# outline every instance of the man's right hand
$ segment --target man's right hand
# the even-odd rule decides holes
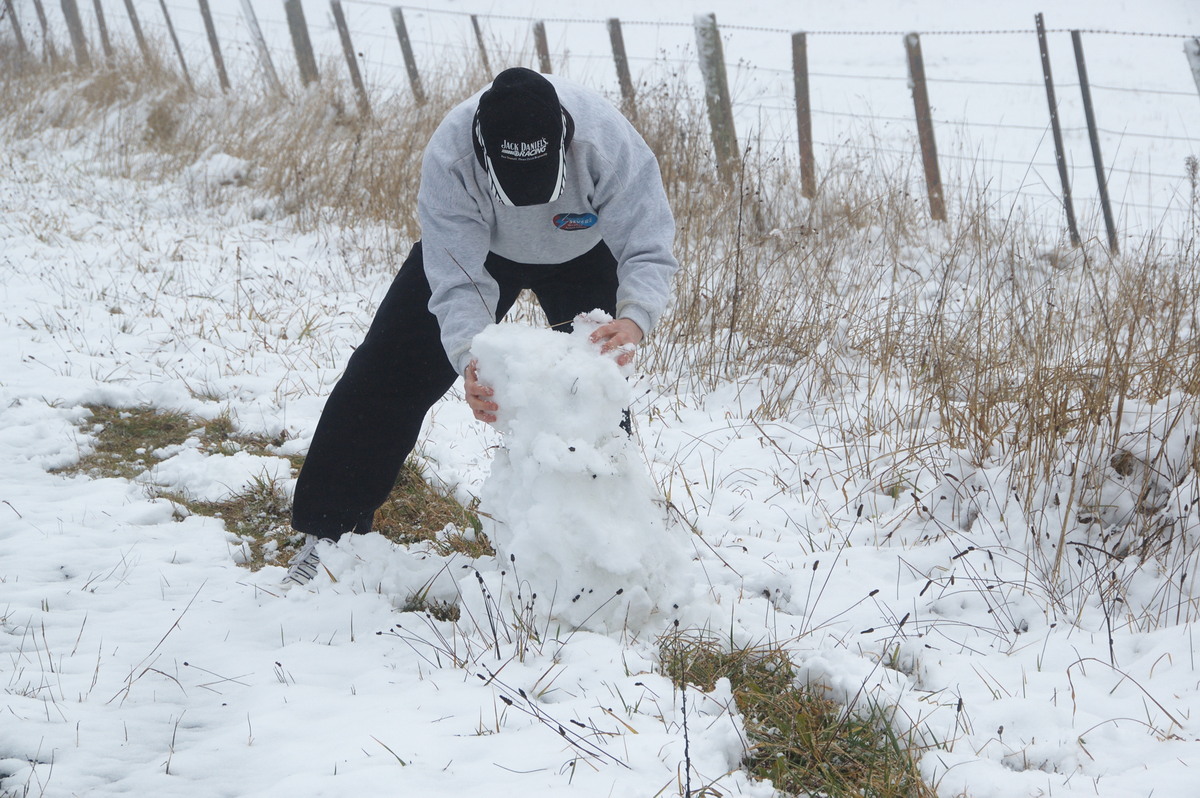
[[[489,423],[494,423],[497,419],[495,414],[499,406],[491,399],[494,393],[491,387],[479,382],[476,369],[477,361],[471,360],[464,373],[466,400],[476,419]]]

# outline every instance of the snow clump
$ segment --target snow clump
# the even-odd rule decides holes
[[[590,341],[590,333],[612,318],[599,310],[577,317],[571,334],[513,324],[492,325],[474,339],[472,350],[480,381],[492,387],[498,408],[496,426],[505,436],[480,495],[486,529],[504,566],[510,566],[520,584],[523,604],[536,592],[535,611],[572,626],[602,632],[644,627],[659,610],[669,612],[682,598],[688,581],[682,577],[690,565],[684,535],[668,522],[660,496],[633,441],[620,422],[632,396],[626,371],[616,363],[615,353],[600,354],[600,345]]]

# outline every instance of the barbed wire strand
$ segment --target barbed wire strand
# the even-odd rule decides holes
[[[927,74],[926,81],[930,84],[956,84],[972,86],[1000,86],[1039,91],[1044,91],[1044,81],[1012,81],[969,78],[941,77]],[[810,78],[845,79],[867,81],[908,82],[907,76],[899,75],[862,74],[814,71],[808,72]],[[1148,88],[1149,87],[1122,87],[1089,83],[1090,88],[1099,90],[1124,92],[1147,95],[1174,96],[1192,98],[1196,96],[1195,92]],[[750,66],[747,71],[773,74],[791,80],[795,72],[790,69],[754,66]],[[1080,84],[1076,82],[1056,82],[1056,90],[1072,90],[1080,88]]]
[[[755,32],[788,34],[799,32],[812,36],[905,36],[914,33],[925,36],[1037,35],[1036,28],[1025,28],[992,30],[982,29],[948,30],[810,30],[731,24],[722,24],[721,29]],[[388,8],[397,7],[407,11],[454,16],[474,16],[478,18],[531,23],[535,21],[559,24],[590,24],[607,25],[608,19],[574,17],[570,18],[544,17],[535,18],[527,16],[472,12],[403,5],[372,0],[345,0],[350,4]],[[1118,30],[1099,28],[1048,28],[1045,33],[1070,33],[1077,30],[1082,34],[1178,39],[1197,38],[1200,34],[1190,34]],[[695,23],[679,21],[622,20],[621,25],[626,26],[644,25],[666,27],[693,27]]]

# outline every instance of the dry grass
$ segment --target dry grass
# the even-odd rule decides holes
[[[398,543],[407,544],[428,541],[436,552],[443,555],[464,554],[471,557],[492,556],[495,552],[483,531],[474,506],[464,507],[451,496],[430,484],[424,477],[415,461],[410,459],[403,467],[395,487],[387,500],[376,513],[372,528]]]
[[[93,478],[141,479],[158,459],[154,452],[183,444],[191,438],[201,451],[212,454],[230,454],[240,451],[262,456],[280,456],[275,451],[286,439],[239,433],[228,414],[206,421],[180,412],[144,407],[122,409],[104,406],[87,406],[92,416],[80,430],[95,439],[91,450],[72,466],[56,469],[57,474],[83,474]],[[495,554],[472,508],[462,507],[451,495],[428,484],[414,460],[406,463],[392,493],[376,515],[373,529],[399,544],[428,543],[439,555],[464,554],[473,558]],[[220,518],[244,543],[238,563],[256,571],[265,565],[286,563],[303,543],[303,536],[290,530],[291,500],[283,483],[262,475],[223,501],[203,501],[146,484],[151,494],[175,502],[179,518],[192,514]],[[303,457],[288,456],[294,475],[303,466]]]
[[[202,425],[185,414],[174,412],[159,412],[149,408],[138,408],[127,410],[102,406],[88,406],[92,419],[81,431],[96,434],[96,442],[91,451],[72,466],[56,469],[55,473],[82,473],[94,478],[114,478],[133,479],[147,469],[148,458],[153,459],[152,452],[157,449],[183,444],[191,432]]]
[[[788,652],[776,645],[729,647],[707,633],[675,631],[660,640],[661,669],[677,686],[692,685],[710,692],[720,678],[728,679],[749,738],[746,767],[755,777],[770,779],[775,788],[788,795],[820,794],[834,798],[933,798],[935,792],[922,780],[914,757],[920,752],[894,732],[883,711],[872,709],[864,715],[849,712],[823,696],[819,686],[797,685]]]
[[[1196,336],[1200,280],[1195,235],[1185,241],[1125,241],[1125,253],[1113,257],[1095,241],[1075,250],[1013,209],[1002,212],[983,194],[953,198],[951,222],[933,225],[909,172],[914,161],[869,167],[849,161],[828,166],[815,201],[802,199],[791,155],[747,149],[736,185],[716,181],[697,103],[668,86],[640,107],[643,131],[659,147],[674,147],[661,161],[680,225],[677,248],[686,267],[677,280],[677,302],[653,337],[644,365],[679,393],[706,392],[728,382],[746,385],[744,412],[759,421],[803,419],[818,413],[846,484],[879,486],[941,479],[953,461],[1004,472],[1007,483],[987,488],[993,507],[1016,495],[1034,544],[1029,570],[1049,603],[1073,616],[1089,593],[1090,571],[1107,565],[1077,556],[1074,574],[1063,559],[1089,545],[1102,562],[1149,556],[1178,576],[1187,573],[1196,553],[1165,503],[1138,499],[1199,482],[1196,421],[1200,414],[1200,337]],[[1190,469],[1171,463],[1170,431],[1190,436]],[[1133,494],[1137,512],[1122,516],[1111,505],[1113,493]],[[1132,459],[1136,464],[1121,473],[1111,464]],[[685,130],[672,139],[661,130]]]

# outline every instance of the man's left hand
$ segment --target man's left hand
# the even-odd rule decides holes
[[[642,329],[634,322],[627,318],[620,318],[600,326],[591,334],[590,339],[593,343],[602,343],[601,354],[608,353],[617,350],[622,350],[615,359],[618,365],[625,366],[632,362],[634,355],[634,347],[645,337]]]

